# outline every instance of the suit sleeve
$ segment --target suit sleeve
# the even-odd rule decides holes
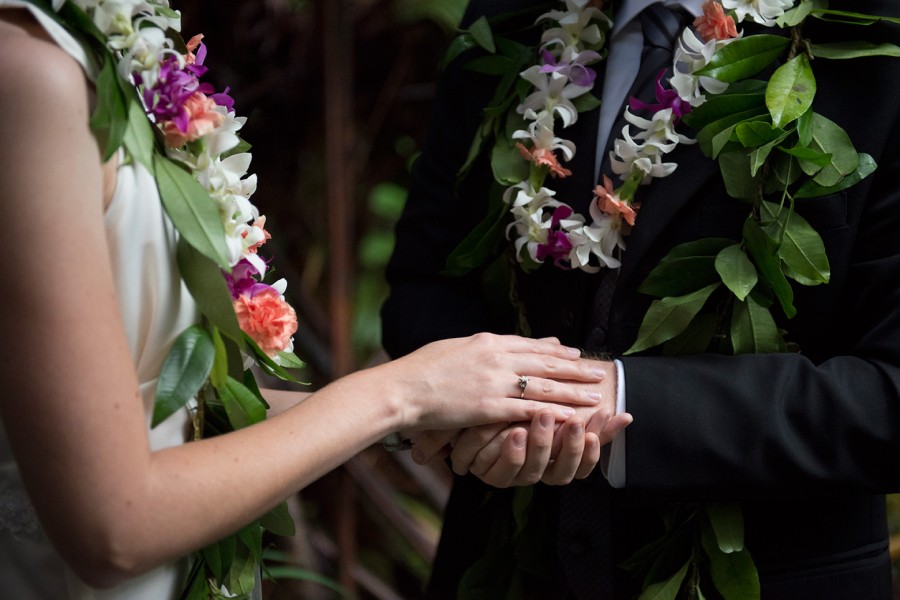
[[[873,154],[880,165],[874,175],[843,194],[846,226],[835,232],[823,232],[832,265],[832,283],[803,290],[796,300],[801,322],[784,321],[786,328],[801,335],[800,353],[736,356],[624,357],[628,408],[636,419],[626,434],[627,487],[646,490],[754,493],[775,489],[836,489],[881,492],[900,491],[900,469],[895,458],[900,455],[900,188],[896,175],[900,166],[900,130],[895,99],[900,92],[900,61],[893,59],[865,59],[826,69],[818,89],[841,90],[833,102],[831,118],[847,127],[859,150]],[[851,80],[867,102],[851,100],[855,92],[845,88]],[[891,28],[895,40],[899,29]]]

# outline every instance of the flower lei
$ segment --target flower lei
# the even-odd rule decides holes
[[[177,259],[180,272],[203,317],[203,323],[189,328],[178,337],[164,362],[158,381],[152,427],[192,404],[195,438],[235,430],[265,419],[267,407],[247,366],[252,363],[268,374],[296,382],[286,369],[304,366],[293,353],[293,336],[297,329],[297,316],[284,297],[286,280],[266,283],[267,263],[257,252],[271,236],[265,229],[266,221],[249,199],[256,189],[256,176],[247,172],[252,158],[238,134],[247,119],[237,116],[227,89],[219,93],[201,79],[209,70],[204,66],[207,50],[199,34],[185,43],[180,36],[181,16],[164,0],[51,0],[31,0],[86,44],[102,67],[96,80],[97,105],[89,123],[104,146],[104,161],[124,147],[126,159],[141,163],[156,179],[160,198],[179,235]],[[234,534],[196,553],[182,599],[248,597],[257,583],[264,529],[280,535],[293,535],[293,524],[284,504]]]
[[[830,19],[849,25],[868,25],[880,20],[900,23],[900,19],[828,9],[828,0],[705,0],[702,15],[684,30],[675,49],[671,79],[657,78],[655,103],[630,98],[624,114],[627,124],[613,144],[610,165],[619,185],[607,174],[595,188],[589,210],[590,222],[544,186],[547,177],[562,178],[572,175],[562,164],[574,157],[576,146],[556,133],[576,122],[578,113],[598,106],[590,93],[597,75],[589,65],[601,60],[605,35],[612,27],[610,16],[587,0],[564,0],[565,10],[553,10],[538,16],[537,23],[550,23],[542,34],[538,64],[533,64],[534,52],[494,35],[486,18],[479,19],[451,46],[450,58],[476,45],[489,54],[466,63],[468,69],[492,75],[516,66],[527,88],[503,78],[458,177],[462,179],[493,137],[490,153],[494,180],[502,187],[501,202],[493,201],[487,217],[449,256],[447,274],[462,274],[481,265],[499,245],[493,239],[504,234],[513,241],[514,256],[521,269],[531,271],[549,259],[558,268],[591,272],[620,266],[618,253],[625,248],[625,237],[639,219],[638,188],[674,172],[678,165],[664,158],[682,144],[697,144],[703,154],[717,161],[728,194],[750,206],[741,241],[714,237],[677,246],[662,260],[638,289],[659,299],[652,301],[629,354],[669,343],[665,350],[676,353],[712,351],[737,354],[786,351],[787,345],[772,313],[778,307],[788,319],[796,315],[791,284],[816,285],[829,282],[830,274],[824,245],[818,233],[794,210],[794,200],[829,195],[851,187],[876,170],[873,157],[858,153],[844,130],[811,108],[817,87],[809,58],[846,59],[868,56],[900,56],[899,46],[858,41],[816,45],[803,37],[802,27],[807,18]],[[709,581],[720,590],[741,589],[749,597],[759,596],[759,582],[754,563],[743,543],[743,519],[738,505],[710,504],[676,507],[665,536],[651,543],[621,566],[644,577],[644,595],[701,597],[700,581]],[[748,20],[768,28],[786,28],[791,35],[743,35],[736,26]],[[514,512],[517,524],[528,518],[519,512],[524,502],[517,493]],[[777,67],[766,82],[753,77],[771,66]],[[683,122],[697,132],[694,139],[678,131]],[[703,307],[712,307],[716,314],[702,315]]]

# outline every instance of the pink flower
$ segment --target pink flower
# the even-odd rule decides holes
[[[525,159],[539,167],[543,166],[549,168],[551,176],[563,178],[571,175],[572,171],[561,166],[554,152],[544,148],[536,148],[532,151],[527,148],[521,143],[517,141],[516,146],[520,153]]]
[[[224,115],[215,110],[216,102],[201,92],[194,92],[184,104],[184,109],[187,115],[188,124],[186,129],[182,130],[174,121],[167,121],[163,123],[163,130],[166,145],[173,148],[179,148],[188,142],[193,141],[209,133],[222,124],[224,120]]]
[[[252,295],[246,294],[239,296],[234,302],[234,308],[240,327],[268,356],[273,357],[282,351],[290,347],[292,337],[298,328],[298,323],[295,311],[283,298],[278,292],[270,287]]]
[[[736,25],[732,16],[725,14],[722,6],[719,2],[712,0],[707,0],[703,5],[703,10],[704,14],[696,18],[694,22],[697,32],[705,41],[716,40],[724,40],[737,37]]]
[[[204,36],[203,34],[197,34],[191,38],[186,44],[188,54],[184,56],[186,64],[191,65],[195,64],[197,58],[194,53],[197,48],[201,46],[201,43]],[[200,64],[202,64],[203,60],[201,56]]]
[[[610,215],[621,215],[629,226],[634,226],[637,212],[634,207],[619,198],[612,187],[612,181],[604,174],[604,186],[597,185],[593,193],[596,196],[598,205],[601,211]]]
[[[246,251],[252,253],[257,253],[258,249],[266,243],[271,238],[271,234],[264,228],[266,220],[266,216],[261,216],[256,219],[252,225],[254,232],[258,229],[261,233],[261,239],[247,247]],[[250,231],[245,231],[241,234],[244,239],[246,239]]]

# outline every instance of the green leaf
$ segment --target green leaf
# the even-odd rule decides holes
[[[633,354],[663,343],[675,337],[687,328],[693,318],[702,308],[709,297],[721,284],[717,283],[687,295],[676,297],[669,297],[653,301],[641,324],[636,342],[625,354]]]
[[[206,381],[212,368],[215,355],[215,348],[209,333],[201,327],[195,325],[187,329],[179,335],[163,363],[157,384],[155,403],[151,426],[155,427],[182,407],[194,397]]]
[[[700,354],[708,351],[711,343],[718,330],[718,317],[714,314],[696,315],[687,329],[677,336],[665,343],[662,353],[667,356],[680,356]]]
[[[679,571],[668,580],[652,584],[639,595],[639,600],[675,600],[685,578],[690,564],[690,560],[683,565]]]
[[[734,241],[728,238],[710,237],[680,244],[676,246],[663,258],[661,262],[694,256],[704,256],[715,257],[720,251],[734,243]]]
[[[728,553],[722,552],[719,547],[712,526],[707,522],[703,522],[701,529],[701,540],[702,546],[709,560],[712,582],[722,597],[728,600],[760,600],[760,587],[758,574],[751,556],[747,549]]]
[[[757,271],[740,244],[734,244],[720,251],[715,260],[715,268],[722,281],[739,300],[744,300],[757,283],[758,279]]]
[[[715,260],[713,256],[692,256],[661,261],[641,284],[638,289],[639,292],[660,298],[674,296],[681,296],[718,282],[718,278],[714,264]]]
[[[722,141],[717,141],[715,147],[713,146],[714,140],[721,140],[721,136],[726,135],[725,140],[730,139],[731,132],[738,123],[756,120],[768,120],[768,112],[765,106],[761,101],[760,105],[738,113],[731,114],[710,123],[699,130],[696,138],[703,154],[714,159],[718,155],[723,145]],[[728,134],[722,133],[729,130]]]
[[[572,100],[573,105],[579,114],[589,112],[599,107],[602,103],[600,99],[596,95],[589,93],[585,93]]]
[[[470,26],[468,31],[471,35],[474,41],[481,47],[488,52],[492,54],[496,52],[496,45],[494,41],[494,37],[488,20],[485,16],[481,16]]]
[[[796,313],[796,309],[793,305],[793,292],[781,269],[781,262],[777,254],[778,246],[777,241],[772,239],[753,218],[748,218],[743,228],[744,240],[757,267],[758,272],[772,289],[780,303],[786,316],[792,318]]]
[[[103,52],[104,64],[96,80],[97,99],[96,106],[91,116],[89,123],[91,129],[98,133],[103,142],[102,161],[107,162],[121,145],[128,126],[128,107],[125,93],[122,87],[117,73],[115,60],[109,52]]]
[[[795,198],[812,198],[830,195],[852,187],[876,170],[877,165],[872,157],[864,153],[860,153],[857,171],[841,179],[837,184],[825,188],[814,181],[807,181],[794,195]]]
[[[797,120],[798,146],[808,147],[812,141],[813,134],[814,112],[813,110],[809,110]]]
[[[302,369],[306,367],[305,362],[300,359],[294,352],[279,352],[278,355],[281,366],[287,369]]]
[[[447,267],[444,272],[447,276],[461,276],[483,264],[490,255],[494,253],[502,240],[507,216],[507,205],[498,197],[492,199],[489,211],[484,220],[477,225],[450,254],[447,261]]]
[[[792,271],[800,276],[797,280],[806,285],[816,285],[829,282],[830,276],[830,268],[823,241],[814,228],[801,216],[794,211],[779,209],[778,205],[768,202],[763,202],[761,208],[762,213],[772,218],[778,218],[779,224],[783,229],[783,235],[781,245],[778,250],[779,257]]]
[[[505,56],[493,54],[476,58],[470,61],[465,64],[465,69],[475,72],[487,75],[503,75],[515,68],[516,64],[514,60]]]
[[[154,131],[142,106],[137,99],[132,99],[128,106],[128,126],[124,134],[123,142],[130,155],[138,162],[142,164],[149,172],[153,172],[153,154],[155,147]]]
[[[882,21],[900,24],[900,18],[893,17],[836,10],[825,10],[817,8],[813,10],[812,15],[827,21],[837,22],[855,25],[867,26]]]
[[[243,334],[244,347],[248,349],[256,357],[256,366],[263,370],[266,374],[289,382],[300,383],[306,385],[306,383],[300,381],[286,369],[291,367],[279,364],[271,357],[266,354],[249,335]]]
[[[803,21],[811,12],[815,8],[822,9],[827,8],[827,0],[802,0],[799,4],[792,9],[787,11],[780,17],[776,19],[776,24],[782,28],[788,28],[800,25]]]
[[[742,38],[731,43],[718,50],[707,65],[694,74],[700,76],[709,76],[724,82],[730,83],[753,76],[767,67],[785,51],[790,43],[789,39],[774,35],[760,34]]]
[[[830,163],[823,168],[814,179],[817,184],[823,187],[835,186],[843,177],[856,171],[859,165],[859,157],[847,133],[840,127],[832,121],[816,113],[813,117],[813,138],[811,144],[812,148],[822,153],[831,155]]]
[[[160,195],[167,212],[178,231],[195,249],[215,262],[222,268],[228,268],[228,253],[225,241],[225,233],[218,208],[207,192],[188,172],[168,158],[154,154],[154,168]]]
[[[764,146],[774,141],[782,140],[787,136],[788,132],[765,121],[754,120],[738,123],[734,130],[738,140],[743,146],[748,148]]]
[[[495,180],[502,185],[507,186],[511,186],[529,178],[531,168],[530,164],[513,144],[502,142],[498,142],[491,151],[491,166]]]
[[[441,64],[442,69],[446,68],[449,64],[463,53],[478,46],[472,35],[468,33],[462,33],[454,38],[451,42]]]
[[[847,42],[842,42],[823,44],[811,44],[810,48],[814,57],[830,59],[852,59],[871,56],[879,56],[900,57],[900,46],[889,43],[876,44],[863,41],[849,41]]]
[[[719,156],[718,161],[724,184],[727,192],[731,197],[739,199],[754,199],[759,193],[759,183],[758,178],[751,175],[751,155],[745,151],[724,153]]]
[[[783,128],[789,123],[797,119],[811,107],[816,90],[816,82],[806,54],[801,53],[777,69],[771,78],[766,90],[766,104],[772,117],[775,128]]]
[[[765,96],[766,82],[755,80],[739,81],[729,87],[727,91],[718,95],[709,95],[705,103],[695,108],[683,118],[684,123],[695,129],[699,130],[715,122],[737,114],[752,111],[756,113],[767,112],[765,108]]]
[[[296,526],[289,512],[288,507],[286,502],[282,502],[263,516],[260,521],[260,525],[272,534],[285,537],[293,537],[296,532]]]
[[[799,146],[792,148],[779,148],[783,153],[793,156],[798,159],[798,164],[805,174],[812,176],[819,172],[823,167],[829,164],[832,158],[830,154],[823,153],[810,148],[800,147]]]
[[[240,345],[243,343],[243,335],[238,324],[229,292],[221,271],[217,265],[181,238],[178,243],[176,255],[178,265],[183,281],[194,299],[201,313],[226,336]]]
[[[235,431],[265,420],[266,415],[266,406],[255,394],[242,383],[229,376],[224,387],[217,389],[230,423]]]
[[[707,503],[704,507],[707,516],[713,529],[719,549],[726,554],[742,550],[744,546],[744,521],[740,505],[731,503]]]
[[[733,308],[730,332],[733,351],[735,355],[746,354],[772,353],[781,351],[782,343],[777,326],[768,308],[760,306],[751,294],[745,301],[737,301]]]
[[[206,563],[207,568],[217,580],[221,581],[225,579],[226,574],[231,567],[234,558],[236,546],[236,539],[234,535],[229,535],[221,540],[204,548],[201,553]]]

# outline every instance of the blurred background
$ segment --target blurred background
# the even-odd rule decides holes
[[[171,2],[183,14],[184,38],[203,32],[208,52],[209,80],[219,89],[229,86],[239,114],[249,118],[242,136],[253,145],[253,171],[260,179],[254,202],[269,219],[265,227],[274,235],[269,247],[277,274],[289,280],[287,295],[301,320],[295,350],[308,365],[305,375],[313,390],[344,373],[381,361],[379,308],[388,291],[382,275],[393,246],[393,227],[406,199],[410,166],[422,145],[440,63],[466,5],[466,0],[202,0],[189,2]],[[427,468],[412,464],[407,453],[385,453],[380,446],[372,448],[304,490],[290,504],[298,529],[294,539],[272,539],[268,562],[274,581],[265,582],[266,600],[351,598],[384,600],[421,598],[439,534],[441,511],[449,491],[450,473],[442,464]],[[892,531],[900,534],[900,498],[891,497]],[[899,566],[900,540],[891,546]]]

